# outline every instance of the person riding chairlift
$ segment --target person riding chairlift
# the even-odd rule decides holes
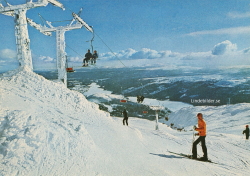
[[[88,51],[85,55],[85,57],[83,61],[83,66],[87,66],[90,59],[93,57],[89,49],[88,50]]]
[[[92,56],[91,63],[91,64],[95,64],[96,62],[97,57],[98,59],[98,55],[96,50],[94,50],[94,52]]]
[[[144,96],[141,96],[137,95],[137,101],[138,103],[142,103],[144,99]]]

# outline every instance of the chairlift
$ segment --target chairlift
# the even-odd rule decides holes
[[[137,95],[137,103],[143,103],[145,97],[142,95],[144,95],[143,91],[144,93],[143,88],[144,90],[144,86],[141,82],[142,89],[141,87],[140,93],[141,94]]]
[[[142,103],[143,102],[145,97],[142,95],[137,95],[137,103]]]
[[[120,102],[122,103],[126,103],[128,101],[125,99],[121,99]]]
[[[124,94],[123,97],[120,101],[122,103],[126,103],[127,102],[127,98],[124,97]],[[121,94],[123,91],[121,86],[121,88]]]
[[[73,72],[76,71],[72,68],[74,67],[68,67],[68,56],[66,56],[66,72]]]
[[[68,72],[72,72],[76,71],[72,68],[74,67],[70,67],[66,68],[66,71]]]

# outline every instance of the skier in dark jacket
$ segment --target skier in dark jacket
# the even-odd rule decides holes
[[[243,131],[244,132],[242,133],[246,135],[246,139],[249,139],[249,129],[248,125],[246,125],[246,129]]]
[[[85,55],[85,57],[83,61],[83,66],[87,66],[89,61],[92,57],[92,55],[89,49],[88,51]]]
[[[123,112],[122,112],[124,116],[123,123],[124,126],[126,121],[127,127],[128,125],[128,117],[126,109],[125,108]]]

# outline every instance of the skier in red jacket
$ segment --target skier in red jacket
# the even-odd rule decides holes
[[[202,113],[198,113],[197,115],[198,121],[198,128],[194,127],[196,128],[193,129],[199,132],[195,135],[198,135],[199,137],[195,142],[194,140],[192,151],[193,155],[192,156],[193,159],[197,159],[197,145],[200,141],[201,142],[202,148],[204,154],[202,158],[199,159],[205,161],[209,160],[208,159],[207,154],[206,141],[205,143],[206,133],[206,123],[204,119],[203,120],[203,116]]]

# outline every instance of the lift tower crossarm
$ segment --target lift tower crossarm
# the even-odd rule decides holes
[[[17,10],[24,9],[28,10],[29,9],[38,7],[43,6],[47,6],[48,2],[47,0],[42,0],[44,1],[32,2],[28,2],[25,4],[16,5],[12,5],[4,7],[5,6],[0,6],[0,13],[7,12],[9,12]]]
[[[33,2],[31,1],[26,3],[26,4],[15,5],[11,5],[4,7],[2,4],[0,7],[0,13],[13,11],[23,9],[29,10],[28,9],[44,6],[47,6],[49,2],[55,6],[62,8],[64,11],[64,5],[59,2],[55,0],[38,0],[37,2]]]
[[[32,58],[30,46],[30,41],[28,33],[26,13],[29,9],[48,5],[48,3],[53,3],[51,4],[61,7],[59,8],[63,8],[63,5],[59,2],[55,0],[39,0],[36,2],[32,2],[32,0],[31,0],[25,4],[15,5],[11,5],[7,3],[8,6],[4,6],[0,3],[0,13],[10,16],[14,16],[15,20],[15,31],[17,50],[17,58],[19,62],[20,67],[25,67],[26,65],[29,69],[33,70]]]
[[[52,26],[50,22],[46,21],[48,25],[49,23],[50,25],[50,27],[42,26],[41,27],[40,31],[43,32],[54,32],[58,30],[62,29],[66,31],[69,31],[74,29],[78,29],[82,28],[82,25],[79,23],[74,24],[72,25],[62,26],[56,27]]]
[[[48,0],[49,3],[53,4],[53,5],[61,8],[61,9],[65,10],[65,9],[62,3],[61,3],[56,0]]]
[[[52,36],[52,33],[50,32],[46,32],[42,31],[43,26],[34,22],[32,19],[28,18],[27,17],[27,21],[30,25],[31,26],[33,27],[45,35],[50,36]]]
[[[93,33],[93,29],[82,19],[81,20],[81,16],[80,18],[77,14],[76,15],[73,11],[72,15],[76,21],[77,21],[89,31]]]

